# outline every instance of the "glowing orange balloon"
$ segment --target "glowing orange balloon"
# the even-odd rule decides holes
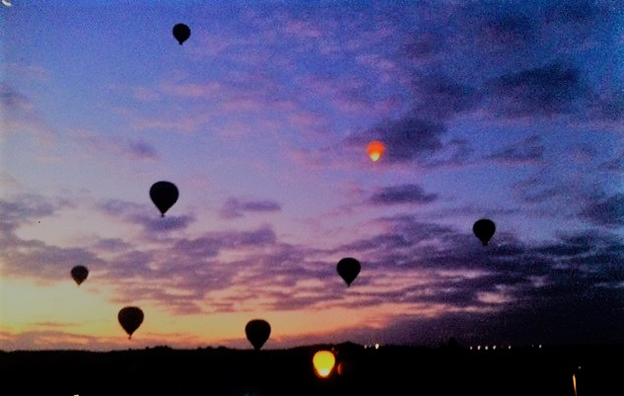
[[[328,377],[331,373],[336,361],[334,355],[331,351],[325,350],[320,350],[314,354],[313,359],[313,365],[316,373],[318,377],[324,378]]]
[[[371,141],[367,146],[367,153],[370,158],[375,162],[379,160],[384,152],[385,152],[385,146],[382,142],[378,141]]]

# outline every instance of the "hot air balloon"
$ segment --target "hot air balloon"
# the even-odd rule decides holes
[[[347,284],[348,288],[358,275],[361,269],[361,264],[356,258],[347,257],[340,260],[337,264],[337,272]]]
[[[336,371],[338,375],[343,376],[350,376],[354,375],[357,371],[355,364],[355,361],[351,360],[341,360],[336,366]]]
[[[165,213],[175,204],[179,196],[179,192],[177,188],[173,183],[166,181],[160,181],[153,184],[150,189],[149,193],[152,201],[154,203],[161,213],[161,216],[164,217]]]
[[[491,238],[494,234],[496,230],[495,223],[489,219],[483,218],[476,221],[473,225],[473,232],[475,235],[481,242],[485,246],[487,246]]]
[[[328,377],[331,373],[336,361],[335,356],[331,351],[327,350],[320,350],[315,353],[313,357],[313,365],[315,372],[319,377],[324,378]]]
[[[133,306],[128,306],[121,309],[118,314],[118,320],[123,329],[125,330],[128,335],[128,339],[131,339],[132,334],[137,330],[142,323],[144,318],[144,313],[140,308]]]
[[[86,267],[81,265],[76,265],[78,266],[74,266],[71,270],[71,275],[75,282],[79,285],[85,280],[87,279],[89,271]]]
[[[384,152],[385,152],[385,146],[382,142],[378,141],[371,141],[367,146],[367,153],[373,162],[375,162],[379,160]]]
[[[270,335],[271,331],[271,327],[269,323],[262,319],[254,319],[249,321],[246,325],[245,330],[246,336],[249,341],[253,346],[255,350],[260,350],[265,343],[268,339]]]
[[[181,45],[189,38],[191,33],[190,29],[187,25],[182,23],[177,23],[173,28],[173,34],[175,38],[179,43]]]

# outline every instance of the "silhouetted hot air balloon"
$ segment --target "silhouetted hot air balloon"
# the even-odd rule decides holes
[[[246,337],[256,350],[261,349],[269,337],[271,332],[271,328],[270,324],[266,321],[262,319],[254,319],[249,321],[246,325],[245,329]]]
[[[182,23],[177,23],[173,28],[173,34],[176,39],[179,43],[181,45],[190,37],[190,33],[191,33],[190,29],[187,25]]]
[[[348,288],[358,275],[361,269],[361,264],[356,258],[347,257],[340,260],[337,264],[337,272],[347,284]]]
[[[473,225],[473,232],[475,235],[481,242],[484,246],[488,245],[491,238],[494,234],[496,230],[495,223],[489,219],[484,218],[476,221]]]
[[[375,162],[379,160],[384,152],[385,152],[385,146],[382,142],[378,141],[371,141],[367,146],[367,153],[373,162]]]
[[[173,183],[166,181],[160,181],[153,184],[150,189],[149,193],[151,199],[161,213],[161,216],[164,217],[165,213],[175,204],[179,196],[179,192],[177,188]]]
[[[79,285],[85,280],[87,279],[89,271],[86,267],[81,265],[76,265],[78,266],[74,266],[71,270],[71,275],[75,282]]]
[[[121,309],[118,314],[118,320],[123,329],[125,330],[128,335],[128,339],[130,339],[132,335],[139,327],[142,323],[144,318],[144,313],[140,308],[132,306],[128,306]]]

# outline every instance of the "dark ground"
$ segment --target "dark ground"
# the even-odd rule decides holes
[[[476,351],[457,347],[426,348],[385,346],[378,349],[365,349],[359,345],[346,343],[334,346],[338,363],[342,363],[341,374],[336,371],[323,380],[315,376],[312,366],[312,356],[317,350],[332,347],[326,345],[310,346],[281,350],[244,350],[221,348],[206,348],[194,350],[177,350],[164,347],[112,352],[54,351],[28,351],[0,352],[0,375],[3,395],[61,395],[65,396],[118,395],[204,395],[251,396],[268,395],[313,396],[350,395],[476,395],[574,396],[573,374],[577,382],[576,396],[624,396],[624,346],[518,348]]]

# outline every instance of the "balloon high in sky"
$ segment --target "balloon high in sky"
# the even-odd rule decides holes
[[[481,242],[485,246],[487,246],[492,238],[496,231],[496,227],[494,222],[489,219],[483,218],[476,221],[473,225],[473,232],[475,235]]]
[[[177,186],[171,182],[167,181],[160,181],[153,184],[150,189],[149,194],[150,197],[155,206],[157,207],[160,212],[163,218],[165,214],[177,201],[179,196],[179,192]]]
[[[367,146],[367,153],[370,158],[374,162],[378,161],[384,153],[386,148],[384,144],[380,141],[371,141]]]
[[[361,270],[361,265],[360,261],[354,258],[350,257],[346,257],[338,261],[336,268],[337,272],[347,285],[349,287],[359,274]]]
[[[177,23],[173,28],[173,34],[175,38],[179,43],[181,45],[189,38],[191,33],[190,29],[187,25],[182,23]]]

